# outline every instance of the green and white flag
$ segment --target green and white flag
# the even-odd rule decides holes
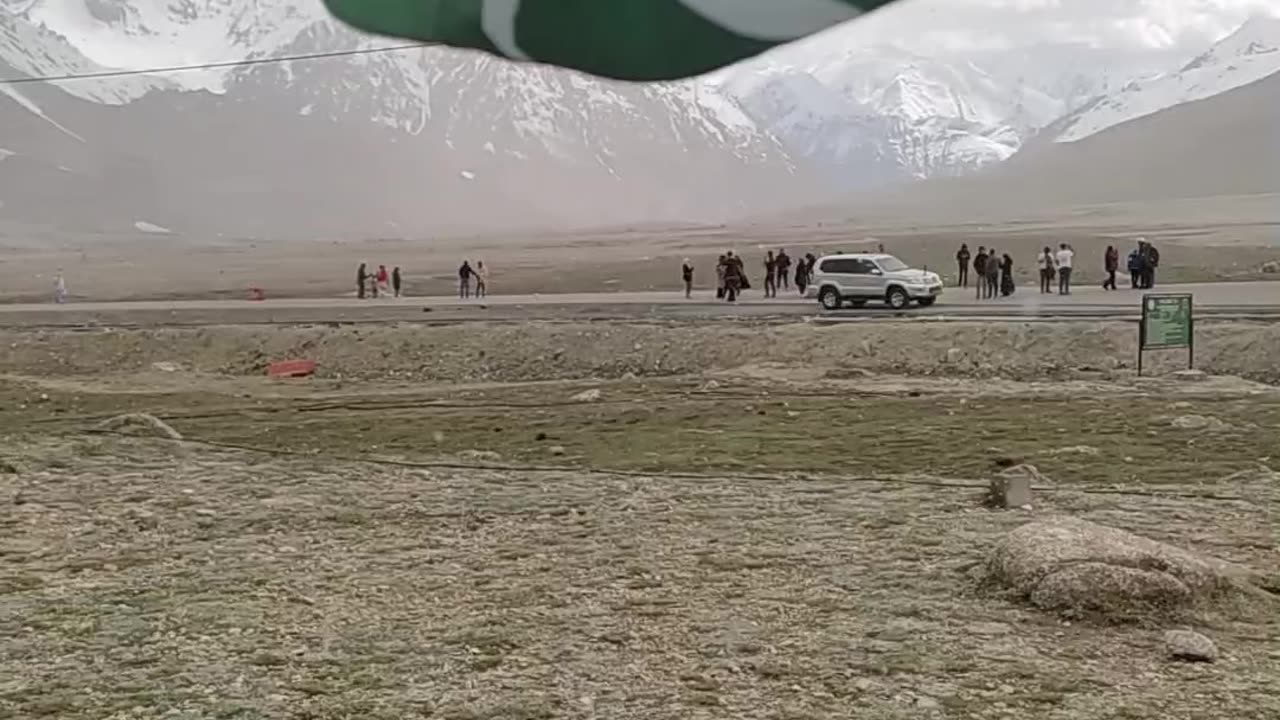
[[[618,79],[642,81],[678,79],[713,70],[853,18],[895,0],[323,0],[333,15],[358,29],[373,33],[488,51],[511,59],[539,61]]]

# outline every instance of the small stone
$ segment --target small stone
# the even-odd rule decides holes
[[[1018,508],[1032,503],[1032,490],[1030,478],[1023,476],[1007,476],[1003,475],[991,479],[989,501],[994,507],[1007,509]]]
[[[562,456],[566,454],[566,450],[563,446],[557,445],[552,445],[548,450],[550,454],[558,456]]]
[[[124,435],[147,437],[158,437],[179,440],[183,437],[170,426],[152,415],[141,413],[130,413],[111,418],[99,424],[96,428],[101,432],[107,432]]]
[[[1173,372],[1171,376],[1178,380],[1187,381],[1202,381],[1208,376],[1204,371],[1195,369],[1187,369]]]
[[[1165,633],[1164,640],[1169,656],[1173,659],[1188,662],[1212,663],[1217,661],[1218,651],[1212,640],[1205,636],[1195,632],[1182,630],[1173,630]]]
[[[963,351],[958,348],[949,348],[946,353],[945,359],[948,364],[955,364],[960,362],[963,357]]]
[[[573,395],[570,399],[575,402],[596,402],[600,400],[602,396],[601,391],[597,388],[592,388]]]
[[[940,707],[940,703],[936,699],[926,696],[918,696],[915,701],[916,706],[922,709],[936,709]]]
[[[994,622],[979,622],[966,625],[965,630],[971,634],[986,637],[1006,635],[1012,633],[1012,627],[1006,623]]]
[[[1064,447],[1049,451],[1050,455],[1081,455],[1096,456],[1100,454],[1099,448],[1087,445],[1077,445],[1073,446]]]
[[[1043,486],[1051,483],[1049,479],[1040,472],[1036,466],[1029,464],[1018,464],[1011,467],[1007,467],[997,474],[1002,477],[1017,478],[1024,478],[1034,485],[1039,485]]]
[[[1188,415],[1184,415],[1173,418],[1169,423],[1175,428],[1187,430],[1221,430],[1227,427],[1226,423],[1215,417],[1192,414]]]

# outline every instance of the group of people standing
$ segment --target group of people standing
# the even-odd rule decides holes
[[[979,248],[976,255],[971,255],[966,243],[962,244],[956,255],[958,275],[957,287],[969,287],[971,267],[978,300],[1011,295],[1015,290],[1013,275],[1013,260],[1009,254],[1000,254],[994,249]],[[1071,295],[1075,252],[1069,243],[1061,243],[1056,251],[1046,245],[1036,260],[1042,295],[1054,293],[1054,281],[1057,280],[1056,292],[1061,295]],[[1159,252],[1151,243],[1140,239],[1137,248],[1129,254],[1128,261],[1132,287],[1137,290],[1153,288],[1155,271],[1159,264]],[[1113,246],[1108,246],[1104,254],[1104,268],[1106,272],[1103,289],[1117,290],[1116,275],[1119,270],[1120,252]]]
[[[401,297],[402,289],[402,283],[401,268],[397,266],[389,272],[385,265],[379,265],[376,272],[370,274],[366,263],[361,262],[357,270],[357,299],[365,299],[368,295],[375,299],[381,296],[388,296]]]
[[[958,285],[965,288],[969,286],[970,267],[972,267],[977,299],[992,299],[998,296],[1009,296],[1016,290],[1013,277],[1013,259],[1008,253],[1002,255],[994,248],[989,250],[980,245],[976,255],[971,255],[966,243],[962,244],[956,255],[958,271]]]
[[[1129,253],[1127,266],[1131,276],[1131,288],[1136,289],[1150,289],[1154,287],[1155,274],[1160,262],[1160,255],[1158,249],[1152,244],[1141,238],[1138,243],[1138,247]],[[1110,278],[1111,287],[1115,289],[1114,271]],[[1118,253],[1116,259],[1118,265]]]
[[[794,277],[791,272],[793,261],[784,249],[775,253],[768,250],[764,263],[765,274],[764,281],[765,297],[777,297],[779,288],[788,290],[793,276],[796,289],[803,295],[810,281],[817,258],[811,252],[795,263]],[[716,268],[716,298],[734,303],[741,293],[751,287],[743,259],[731,250],[718,257]],[[690,259],[684,258],[681,270],[681,275],[686,299],[692,297],[694,278],[694,267]]]
[[[1057,292],[1061,295],[1070,295],[1075,251],[1068,243],[1061,243],[1058,250],[1054,251],[1048,246],[1044,247],[1037,259],[1037,265],[1040,278],[1040,290],[1042,294],[1049,294],[1053,292],[1053,283],[1056,276],[1058,284]]]
[[[386,265],[379,265],[375,272],[370,272],[367,263],[360,263],[356,276],[358,298],[402,297],[402,279],[401,268],[397,266],[388,272]],[[477,261],[474,267],[465,259],[458,270],[459,298],[483,298],[487,296],[488,270],[482,261]]]

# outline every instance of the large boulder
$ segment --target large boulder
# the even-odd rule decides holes
[[[1039,608],[1072,616],[1114,622],[1157,620],[1183,616],[1203,603],[1210,603],[1239,588],[1234,573],[1225,566],[1192,553],[1120,530],[1069,517],[1055,517],[1025,525],[1009,533],[992,552],[986,567],[986,581],[1009,590]]]

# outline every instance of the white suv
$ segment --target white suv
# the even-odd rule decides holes
[[[890,255],[857,253],[826,256],[818,260],[811,286],[823,308],[829,310],[836,310],[848,303],[856,307],[872,300],[881,300],[894,309],[904,309],[913,301],[923,307],[932,306],[944,288],[941,279],[936,273],[911,268],[896,257]]]

